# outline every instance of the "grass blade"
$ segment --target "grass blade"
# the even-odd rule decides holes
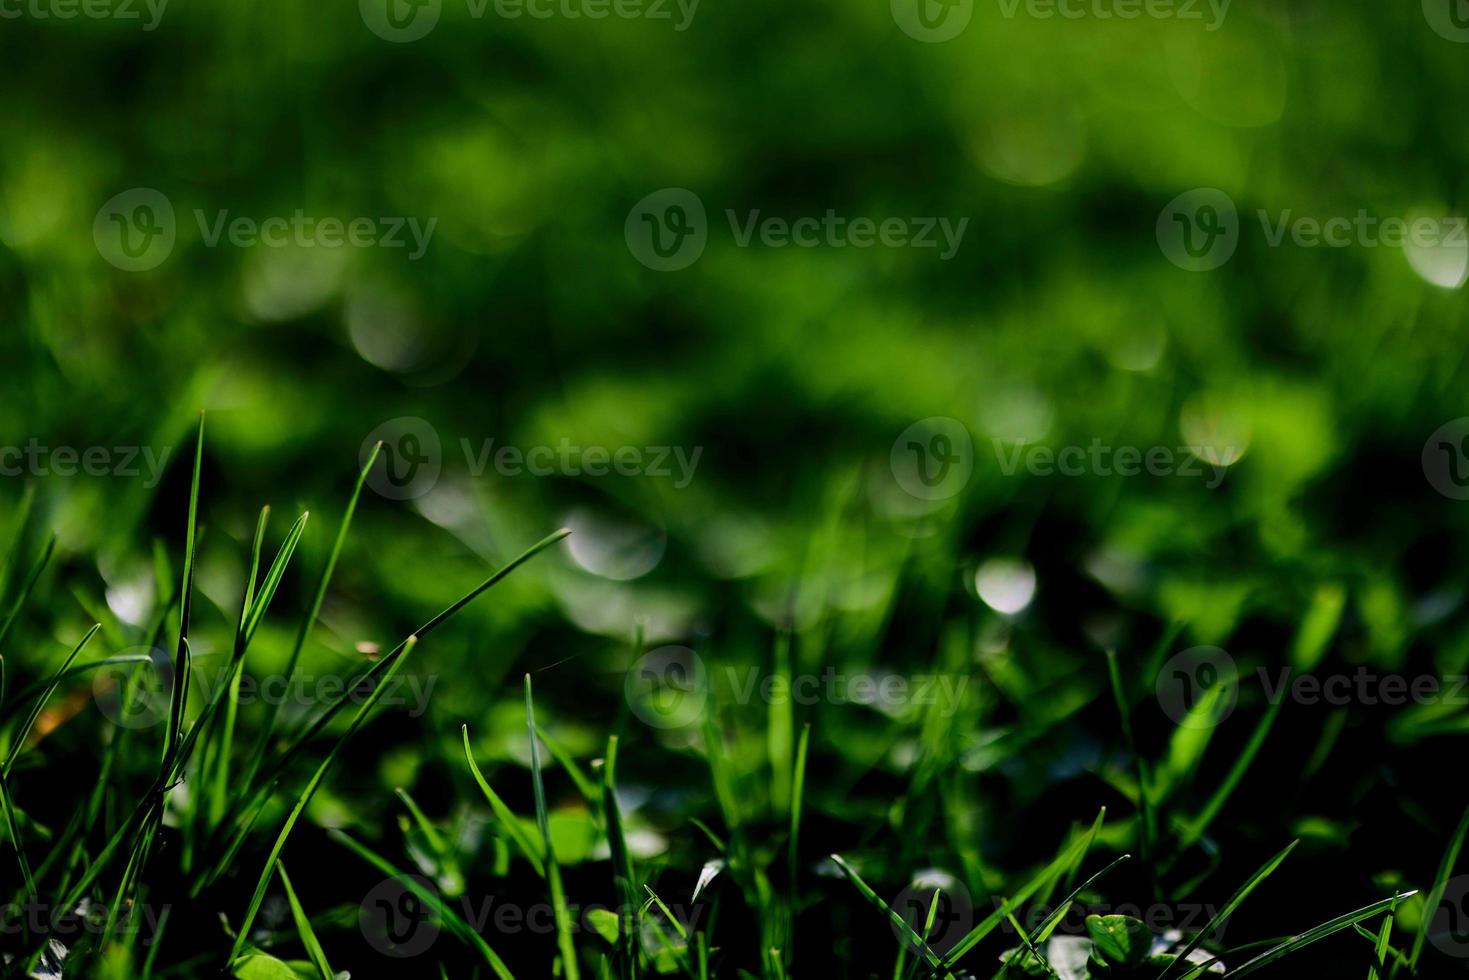
[[[1199,947],[1206,937],[1214,933],[1217,927],[1226,922],[1255,889],[1278,868],[1300,843],[1298,839],[1289,845],[1258,870],[1254,874],[1234,895],[1202,931],[1195,935],[1177,955],[1176,959],[1159,974],[1158,980],[1165,980],[1174,968],[1183,964],[1189,954]]]
[[[288,532],[261,584],[259,592],[254,598],[244,632],[244,644],[248,644],[262,621],[276,592],[287,567],[296,549],[309,518],[309,511],[304,511]]]
[[[231,963],[240,955],[246,942],[250,929],[259,910],[276,863],[294,826],[338,755],[346,744],[364,724],[375,705],[390,688],[389,682],[406,659],[405,655],[395,660],[382,680],[359,708],[346,731],[335,743],[299,796],[276,839],[258,881],[229,957]],[[404,646],[404,654],[410,653],[417,641],[417,637],[410,637]]]
[[[1457,863],[1466,838],[1469,833],[1469,808],[1466,808],[1442,858],[1432,888],[1426,897],[1422,927],[1416,936],[1409,958],[1410,966],[1415,969],[1450,878]]]
[[[324,952],[311,926],[309,919],[301,905],[290,880],[283,862],[277,862],[276,869],[288,900],[294,923],[310,960],[317,970],[322,980],[334,980],[334,974],[328,963]]]
[[[1100,814],[1090,833],[1083,835],[1003,904],[1002,908],[992,913],[977,925],[949,951],[945,958],[948,966],[955,964],[1004,921],[1006,917],[1038,891],[1049,881],[1069,872],[1083,860],[1100,826],[1101,818]]]
[[[4,775],[0,773],[0,807],[3,811],[8,835],[14,848],[21,871],[27,898],[39,895],[26,855],[11,801],[10,793]]]
[[[248,578],[237,624],[234,644],[235,656],[229,669],[227,682],[229,691],[224,718],[220,725],[219,743],[215,755],[213,784],[208,813],[212,823],[217,824],[223,813],[227,796],[229,766],[240,696],[240,680],[243,668],[241,653],[245,645],[246,623],[254,599],[264,536],[269,521],[270,507],[266,506],[261,509],[252,543]]]
[[[54,550],[56,539],[54,533],[49,539],[41,554],[33,564],[20,591],[0,627],[0,649],[3,649],[5,640],[40,576],[49,562]]]
[[[67,671],[81,651],[100,629],[102,624],[94,624],[72,650],[61,666],[54,674],[23,723],[17,730],[8,755],[3,766],[3,775],[8,776],[15,760],[19,755],[31,730],[46,704],[61,682]]]
[[[622,976],[627,980],[636,980],[638,969],[637,947],[634,940],[641,935],[635,877],[631,857],[615,792],[618,739],[616,735],[609,736],[602,772],[602,806],[605,832],[609,845],[616,889],[622,901],[625,913],[634,917],[629,928],[621,930],[619,939],[622,961]]]
[[[1369,968],[1367,980],[1380,980],[1379,967],[1385,968],[1385,961],[1390,945],[1390,940],[1394,922],[1394,915],[1391,911],[1384,919],[1375,943],[1375,961]],[[1360,926],[1353,927],[1360,930]]]
[[[415,877],[407,874],[344,832],[334,828],[327,831],[327,836],[355,853],[385,875],[397,880],[436,914],[449,930],[477,951],[500,980],[516,980],[504,962],[476,931],[431,889],[426,887]]]
[[[360,471],[338,527],[333,544],[318,580],[308,609],[300,624],[283,673],[286,678],[293,676],[305,643],[314,627],[339,558],[366,479],[382,447],[379,441],[371,451],[365,465]],[[247,783],[252,783],[258,761],[265,757],[280,705],[272,703],[268,708],[261,730],[260,742],[253,757],[257,762],[253,764]]]
[[[528,834],[520,820],[489,785],[474,760],[469,740],[467,725],[462,725],[461,730],[465,757],[472,775],[495,815],[519,850],[540,877],[544,878],[546,873],[540,845]]]
[[[1293,937],[1275,946],[1236,969],[1229,971],[1225,977],[1243,977],[1263,968],[1292,953],[1383,912],[1393,909],[1396,905],[1417,892],[1408,892],[1378,902],[1318,926],[1298,936]],[[1199,974],[1196,970],[1189,979]]]
[[[786,816],[791,803],[794,732],[794,698],[789,698],[773,699],[767,710],[767,752],[771,766],[770,802],[776,818]],[[790,632],[783,629],[777,636],[774,654],[774,678],[778,690],[789,690],[791,681],[790,654]]]
[[[303,732],[293,739],[266,770],[262,780],[268,782],[278,776],[305,744],[315,737],[350,700],[352,696],[390,666],[403,652],[405,644],[399,644],[349,685],[346,692],[331,705]],[[563,528],[537,542],[428,621],[415,632],[416,637],[422,638],[532,558],[569,535],[571,530]]]
[[[171,698],[168,725],[165,735],[161,770],[163,781],[168,782],[182,732],[181,727],[187,700],[189,664],[188,639],[192,602],[194,571],[197,542],[197,514],[202,465],[202,452],[204,437],[204,414],[200,414],[189,500],[185,549],[185,558],[180,595],[180,620],[174,667],[174,685]]]
[[[1228,773],[1199,815],[1187,827],[1180,839],[1179,849],[1187,848],[1202,836],[1224,806],[1252,764],[1268,735],[1286,699],[1278,698],[1268,709]]]
[[[945,977],[952,977],[943,958],[921,937],[901,915],[890,907],[861,877],[841,856],[833,854],[830,858],[852,882],[859,892],[872,904],[885,913],[908,947],[918,952],[931,968]]]
[[[549,818],[539,758],[539,743],[534,715],[531,675],[526,674],[524,682],[531,765],[537,819],[544,846],[545,868],[557,930],[558,943],[565,977],[569,980],[579,980],[579,970],[573,938],[571,913],[567,904],[559,867],[556,860],[549,825]]]
[[[536,734],[551,756],[566,772],[576,786],[579,792],[589,805],[595,807],[600,797],[599,789],[586,774],[566,746],[546,732],[544,728],[537,726]]]
[[[1132,729],[1130,708],[1122,682],[1115,652],[1110,650],[1106,654],[1109,680],[1120,717],[1125,743],[1134,760],[1137,773],[1140,829],[1139,840],[1144,863],[1153,875],[1153,865],[1151,858],[1152,841],[1156,838],[1156,824],[1151,801],[1152,788],[1150,775],[1145,760],[1137,748]],[[1157,893],[1157,881],[1153,880],[1153,889]]]

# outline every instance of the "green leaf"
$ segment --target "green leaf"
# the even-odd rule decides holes
[[[1093,943],[1094,954],[1110,967],[1133,968],[1145,961],[1150,954],[1153,939],[1151,931],[1144,921],[1121,915],[1092,916],[1086,918],[1086,926]]]
[[[610,945],[616,945],[620,934],[618,915],[609,909],[599,908],[590,908],[586,914],[586,920],[593,930]]]
[[[314,980],[315,972],[309,963],[289,963],[276,958],[254,947],[247,947],[246,951],[231,961],[230,968],[231,974],[239,980]]]

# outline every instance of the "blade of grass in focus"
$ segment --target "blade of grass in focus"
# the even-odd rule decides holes
[[[325,953],[312,928],[309,918],[300,903],[283,862],[277,862],[276,869],[286,895],[296,929],[310,960],[317,970],[321,980],[334,980],[335,975],[328,964]]]
[[[418,641],[416,636],[410,636],[403,648],[403,657],[396,658],[381,681],[359,708],[344,734],[338,738],[301,793],[277,836],[254,890],[229,957],[231,963],[239,956],[258,912],[277,861],[293,828],[326,774],[343,748],[364,724],[377,703],[390,688],[390,682]]]
[[[580,971],[573,939],[572,918],[567,902],[560,870],[556,858],[549,825],[549,817],[539,757],[539,746],[534,713],[531,675],[525,674],[524,684],[528,731],[530,742],[530,759],[537,819],[542,839],[546,875],[555,919],[562,969],[568,980],[579,980]]]
[[[1432,887],[1426,897],[1422,926],[1415,938],[1409,958],[1409,966],[1416,970],[1424,945],[1440,904],[1469,832],[1469,808],[1466,809],[1451,838],[1442,858]]]

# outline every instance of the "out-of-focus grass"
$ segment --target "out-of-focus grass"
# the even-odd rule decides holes
[[[520,676],[535,671],[539,725],[587,774],[617,734],[624,828],[646,884],[678,906],[711,860],[728,864],[707,890],[722,910],[715,967],[864,973],[896,940],[822,856],[838,851],[889,901],[927,867],[957,876],[980,904],[1007,894],[1105,803],[1099,847],[1155,850],[1102,885],[1110,901],[1219,899],[1292,838],[1302,846],[1241,912],[1240,938],[1277,935],[1432,881],[1464,801],[1450,789],[1462,707],[1335,712],[1272,704],[1250,683],[1234,716],[1208,739],[1180,737],[1151,697],[1158,663],[1186,644],[1228,646],[1250,679],[1256,667],[1464,674],[1466,569],[1452,551],[1466,512],[1423,482],[1418,455],[1429,432],[1462,413],[1461,290],[1434,286],[1399,248],[1269,248],[1255,214],[1463,213],[1467,144],[1454,105],[1463,51],[1427,28],[1416,5],[1237,4],[1216,33],[1179,22],[1010,18],[986,4],[958,40],[920,45],[896,30],[885,4],[704,4],[687,32],[648,22],[471,19],[453,2],[430,37],[400,46],[375,38],[351,6],[269,3],[171,5],[156,32],[108,21],[6,20],[0,30],[0,373],[0,446],[145,447],[160,478],[0,476],[0,519],[17,544],[4,568],[5,735],[16,750],[29,705],[94,621],[93,656],[173,646],[196,411],[210,409],[189,655],[212,683],[235,651],[258,507],[314,515],[251,646],[246,673],[355,674],[433,610],[565,523],[579,543],[507,578],[490,601],[467,607],[415,655],[435,687],[423,716],[384,715],[318,790],[287,850],[295,888],[334,969],[365,961],[353,908],[379,875],[322,834],[346,835],[392,866],[434,876],[420,822],[400,828],[402,787],[455,846],[475,895],[540,895],[541,872],[515,857],[463,763],[465,745],[512,813],[534,814]],[[78,811],[99,831],[45,870],[71,887],[149,787],[156,742],[97,716],[86,675],[61,682],[3,788],[33,865]],[[918,250],[738,248],[723,212],[848,214],[969,217],[969,232],[952,262]],[[239,862],[172,926],[160,965],[226,952],[257,879],[277,898],[266,858],[294,783],[195,853]],[[441,440],[443,474],[428,495],[400,505],[367,490],[309,637],[296,644],[368,433],[400,415],[427,419]],[[428,251],[207,248],[193,214],[413,215],[439,222]],[[767,674],[938,673],[971,681],[953,715],[822,702],[781,713],[737,696],[748,668]],[[489,438],[503,445],[701,446],[693,480],[473,475],[468,457]],[[1109,445],[1234,447],[1243,453],[1216,489],[1187,478],[1005,474],[1013,447]],[[604,818],[616,793],[589,800],[558,758],[545,754],[546,825],[573,901],[617,901]],[[629,256],[622,225],[633,202],[665,185],[693,188],[712,217],[709,249],[685,272],[656,275]],[[652,729],[629,712],[624,674],[647,649],[690,645],[710,668],[710,728]],[[1166,202],[1199,185],[1223,188],[1241,209],[1239,254],[1211,275],[1181,273],[1160,254],[1152,226]],[[887,455],[900,431],[930,415],[957,418],[975,437],[975,473],[959,498],[928,506],[894,485]],[[136,185],[161,189],[179,214],[176,250],[158,270],[129,275],[101,260],[90,231],[103,201]],[[995,557],[1028,562],[1038,587],[1022,613],[1001,615],[977,594],[976,572]],[[241,706],[231,773],[253,772],[277,712]],[[1367,969],[1349,935],[1302,954],[1302,970]],[[530,976],[549,968],[555,943],[520,935],[503,954]],[[166,808],[150,867],[183,871],[172,850],[191,832]],[[803,812],[792,808],[795,734],[811,726]],[[1122,736],[1103,654],[1114,649],[1134,750]],[[489,958],[446,937],[436,948],[457,969]],[[1417,899],[1395,909],[1396,934],[1424,935]],[[264,938],[293,944],[309,933],[283,914]],[[221,781],[192,778],[168,798],[193,801]],[[316,716],[299,705],[279,712],[288,732]],[[194,884],[151,880],[157,895],[194,894]],[[699,948],[662,958],[701,969]],[[109,866],[105,902],[129,884]]]

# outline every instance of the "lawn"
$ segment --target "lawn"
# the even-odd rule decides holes
[[[359,3],[0,0],[0,654],[0,977],[802,980],[1455,977],[1469,975],[1469,791],[1458,776],[1469,723],[1469,565],[1453,557],[1469,523],[1469,428],[1463,336],[1469,143],[1457,103],[1469,33],[1461,0],[1350,7],[1310,1],[894,0],[785,6],[686,0],[363,0]]]

